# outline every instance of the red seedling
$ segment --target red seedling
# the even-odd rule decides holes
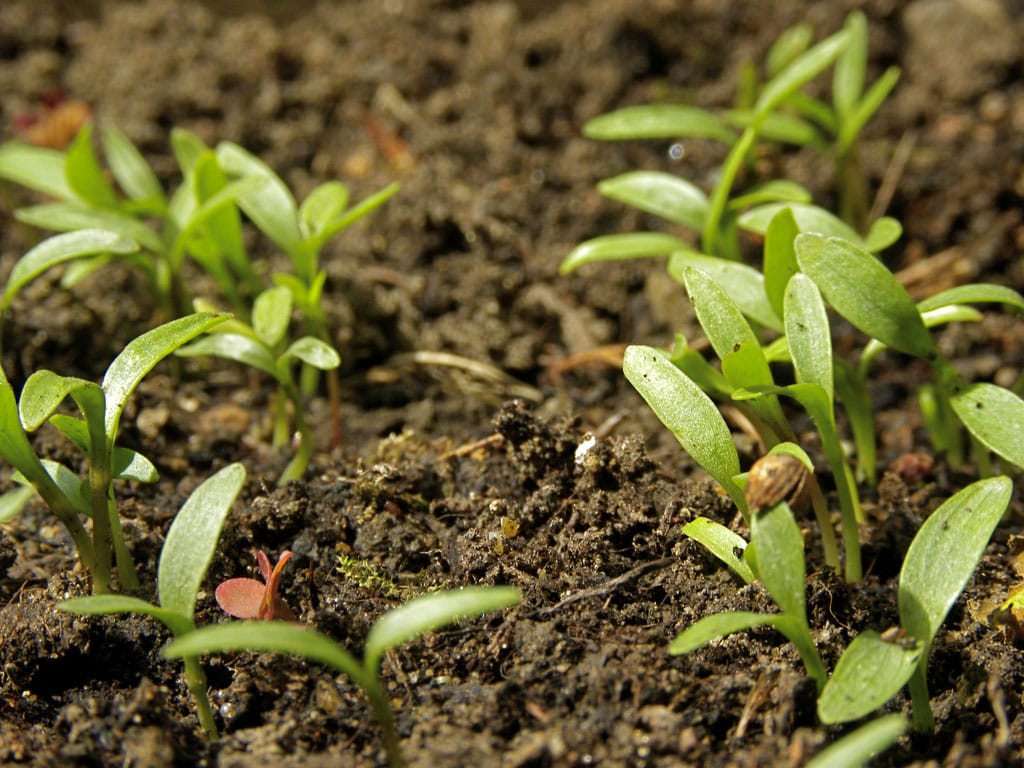
[[[263,551],[257,551],[257,558],[263,582],[249,578],[233,578],[222,583],[215,589],[215,598],[218,604],[225,612],[237,618],[266,620],[281,619],[286,621],[297,622],[296,616],[278,593],[281,575],[285,565],[294,553],[286,550],[281,555],[276,565],[271,569],[269,560]]]

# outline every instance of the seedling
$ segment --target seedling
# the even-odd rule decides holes
[[[263,578],[263,582],[248,578],[233,578],[221,583],[215,590],[215,598],[219,606],[227,613],[235,618],[267,620],[280,619],[294,622],[298,619],[279,593],[280,581],[284,566],[293,555],[292,551],[284,550],[273,570],[265,553],[261,549],[257,554],[258,565]]]
[[[112,583],[111,554],[117,561],[120,585],[133,590],[138,584],[133,562],[123,538],[112,486],[113,478],[152,482],[158,478],[154,466],[138,453],[115,445],[120,419],[127,402],[142,378],[161,360],[177,348],[226,319],[214,313],[196,313],[155,328],[131,341],[108,367],[101,385],[74,377],[64,377],[47,370],[36,371],[26,381],[17,404],[12,387],[0,369],[0,456],[19,472],[18,480],[32,486],[69,532],[82,562],[90,570],[95,594],[109,592]],[[64,465],[37,457],[26,435],[46,422],[51,424],[88,457],[88,478],[84,480]],[[80,419],[55,412],[68,396],[73,400],[84,418]],[[92,538],[87,533],[82,519],[92,519]]]
[[[809,675],[816,681],[819,690],[818,716],[826,724],[854,721],[880,708],[909,682],[913,703],[915,729],[926,730],[933,726],[926,681],[928,651],[943,621],[977,566],[986,545],[1008,505],[1013,483],[1005,476],[975,482],[946,501],[924,523],[908,549],[900,576],[898,598],[902,632],[863,631],[851,642],[829,677],[813,642],[805,607],[805,569],[802,536],[785,501],[751,517],[751,546],[744,552],[744,561],[757,574],[781,612],[773,615],[750,612],[726,612],[703,618],[677,636],[668,649],[674,656],[689,653],[719,638],[759,626],[773,626],[795,645]]]
[[[71,613],[90,615],[134,613],[150,616],[162,622],[176,638],[185,637],[197,631],[193,619],[198,592],[216,547],[224,521],[245,480],[246,474],[243,465],[233,464],[221,470],[198,487],[184,504],[170,527],[161,552],[158,568],[158,605],[137,598],[119,595],[96,595],[63,601],[57,607]],[[196,653],[182,656],[185,668],[185,679],[194,699],[202,728],[212,737],[216,737],[217,730],[207,694],[206,678]]]
[[[305,336],[289,344],[287,337],[293,303],[293,293],[284,285],[266,290],[257,297],[253,306],[251,326],[236,320],[229,321],[214,333],[178,350],[180,356],[195,356],[212,355],[247,365],[271,375],[278,382],[278,392],[275,399],[273,447],[280,448],[288,443],[293,432],[298,436],[299,443],[296,453],[278,480],[281,485],[302,477],[306,470],[313,450],[313,436],[305,416],[302,394],[292,372],[292,365],[297,361],[321,370],[333,370],[340,364],[340,356],[328,343],[312,336]]]
[[[306,627],[280,622],[253,624],[233,622],[204,628],[177,638],[163,653],[172,658],[195,657],[204,654],[244,650],[283,653],[300,656],[324,664],[349,677],[366,695],[382,733],[389,764],[393,768],[404,766],[393,712],[380,678],[380,666],[385,653],[402,644],[461,619],[477,616],[518,604],[521,598],[519,590],[511,587],[469,587],[463,589],[432,593],[412,600],[386,613],[374,624],[366,638],[362,661],[325,635]]]
[[[824,749],[816,755],[806,764],[806,768],[862,768],[871,759],[892,746],[907,731],[907,722],[901,714],[890,714],[872,720]]]

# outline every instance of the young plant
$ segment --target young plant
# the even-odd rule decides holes
[[[110,174],[118,186],[110,182],[93,147],[93,126],[87,122],[65,152],[12,142],[0,146],[0,176],[57,200],[16,210],[18,220],[45,229],[61,232],[103,230],[139,244],[137,248],[80,254],[61,280],[68,288],[113,258],[123,259],[144,273],[165,320],[187,313],[192,302],[181,276],[184,259],[189,255],[213,278],[237,311],[244,309],[239,286],[251,292],[261,287],[242,242],[239,213],[233,204],[238,195],[257,186],[259,182],[248,178],[229,182],[217,165],[216,157],[193,135],[178,128],[171,137],[184,180],[170,199],[137,148],[117,128],[107,127],[100,132]]]
[[[189,357],[211,355],[248,365],[272,376],[278,384],[274,407],[274,448],[280,448],[289,442],[293,431],[298,437],[299,443],[296,453],[278,480],[281,485],[301,477],[307,468],[313,449],[313,435],[306,419],[302,393],[292,371],[292,365],[297,361],[320,370],[334,370],[340,363],[339,354],[326,342],[312,336],[305,336],[289,343],[287,336],[293,305],[293,294],[285,285],[268,289],[255,298],[252,313],[252,326],[236,320],[227,321],[218,331],[177,350],[176,354]]]
[[[751,544],[744,553],[744,561],[753,569],[780,610],[776,615],[751,612],[726,612],[703,618],[677,636],[668,649],[673,655],[687,654],[719,638],[759,626],[773,626],[795,645],[808,673],[817,683],[819,694],[817,710],[820,721],[830,725],[859,719],[885,705],[909,681],[913,704],[915,729],[926,730],[933,726],[926,681],[928,651],[943,621],[974,571],[995,528],[1008,505],[1013,485],[1005,476],[975,482],[946,501],[924,523],[908,549],[900,575],[898,597],[901,627],[882,633],[867,629],[856,636],[841,656],[830,678],[817,652],[807,620],[805,604],[805,568],[802,536],[785,501],[751,516]]]
[[[12,387],[0,369],[0,457],[18,470],[18,480],[32,486],[69,532],[81,560],[91,574],[95,594],[108,592],[112,585],[111,556],[116,560],[120,585],[130,590],[138,585],[135,568],[123,538],[112,483],[115,478],[151,482],[158,478],[154,466],[139,453],[115,445],[121,414],[139,382],[161,360],[177,348],[223,321],[225,316],[212,313],[196,313],[155,328],[130,342],[108,367],[101,385],[74,377],[64,377],[47,370],[36,371],[27,379],[17,403]],[[88,478],[83,479],[62,464],[37,457],[26,434],[32,432],[48,421],[88,457]],[[69,396],[82,414],[81,419],[55,412]],[[91,540],[82,520],[92,518]]]
[[[215,590],[215,598],[221,609],[235,618],[267,620],[280,619],[293,622],[297,621],[295,614],[279,594],[281,576],[285,565],[294,554],[287,550],[282,553],[276,565],[272,568],[266,555],[261,549],[257,554],[258,565],[263,578],[262,582],[249,578],[233,578],[221,583]]]
[[[469,587],[463,589],[432,593],[412,600],[386,613],[374,624],[366,638],[361,661],[327,636],[306,627],[280,622],[270,622],[255,624],[234,622],[204,628],[177,638],[164,652],[170,658],[187,658],[207,654],[243,650],[284,653],[298,656],[322,663],[347,676],[365,693],[381,730],[389,764],[393,768],[404,766],[394,715],[385,689],[380,680],[380,666],[386,652],[427,633],[464,618],[469,618],[516,605],[522,599],[519,590],[511,587]]]
[[[161,621],[176,638],[185,637],[197,630],[193,619],[198,592],[217,545],[223,523],[245,480],[246,474],[243,465],[233,464],[221,470],[195,489],[174,519],[162,548],[158,568],[158,603],[154,604],[135,597],[119,595],[97,595],[66,600],[57,606],[68,613],[92,615],[131,613],[146,615]],[[186,681],[194,700],[202,728],[212,737],[216,737],[217,730],[207,694],[206,678],[196,653],[183,656]]]
[[[862,768],[869,760],[891,747],[907,731],[907,722],[901,714],[891,714],[879,717],[861,726],[821,751],[806,764],[805,768]]]

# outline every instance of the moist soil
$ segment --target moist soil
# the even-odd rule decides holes
[[[726,108],[743,63],[760,60],[782,29],[806,19],[820,37],[839,28],[854,2],[457,2],[400,0],[311,3],[149,0],[132,4],[7,0],[0,9],[0,109],[5,139],[57,89],[130,135],[167,183],[177,185],[168,132],[181,125],[210,143],[233,139],[268,161],[302,198],[321,181],[341,177],[359,199],[397,179],[401,193],[326,248],[327,310],[342,357],[342,441],[334,447],[324,398],[308,403],[319,441],[308,476],[281,489],[274,482],[290,456],[269,448],[269,382],[233,365],[194,361],[162,366],[145,380],[124,418],[120,441],[154,459],[162,480],[117,489],[124,525],[150,600],[162,537],[187,494],[222,465],[241,460],[250,477],[228,522],[197,609],[200,626],[225,619],[212,599],[213,584],[255,572],[255,552],[294,551],[282,592],[301,620],[357,651],[376,618],[412,595],[470,584],[512,584],[524,592],[521,606],[432,634],[387,654],[382,674],[411,766],[798,766],[850,728],[817,725],[814,688],[791,645],[769,628],[740,633],[682,658],[666,652],[672,637],[699,618],[721,610],[775,610],[760,585],[745,586],[680,531],[698,514],[746,531],[731,506],[624,382],[619,365],[624,343],[669,344],[677,331],[699,344],[700,332],[680,289],[654,261],[590,267],[563,278],[557,266],[575,243],[596,235],[663,226],[598,195],[595,181],[635,167],[672,170],[708,188],[725,153],[706,141],[598,143],[580,137],[586,119],[622,105],[669,99]],[[168,632],[148,618],[74,618],[56,610],[57,601],[89,590],[63,532],[41,506],[32,505],[0,535],[0,763],[38,766],[373,766],[385,762],[379,734],[360,691],[319,665],[281,656],[238,653],[204,658],[221,737],[203,739],[178,664],[160,657]],[[1024,290],[1024,89],[1022,3],[873,0],[862,5],[870,22],[870,71],[901,65],[902,84],[865,131],[861,157],[868,183],[906,232],[884,258],[917,298],[965,281],[989,281]],[[882,480],[862,488],[866,579],[850,586],[821,565],[815,524],[807,518],[809,618],[829,668],[857,632],[896,625],[895,581],[907,543],[931,510],[977,476],[933,456],[913,396],[928,371],[897,354],[886,354],[872,379]],[[1024,765],[1024,669],[1020,633],[988,619],[1016,580],[1023,506],[1018,490],[970,585],[938,635],[928,666],[936,733],[903,738],[876,765]],[[97,380],[122,345],[157,322],[140,276],[113,264],[66,292],[52,275],[29,287],[5,315],[2,364],[16,389],[38,367]],[[966,378],[1011,384],[1024,366],[1021,318],[992,309],[980,323],[937,331],[938,342]],[[766,147],[746,180],[786,176],[808,185],[821,205],[835,204],[829,163],[811,152]],[[11,217],[31,196],[5,184],[0,195],[0,275],[41,236]],[[36,440],[47,456],[78,461],[56,434],[43,429]],[[254,235],[251,249],[268,275],[282,258]],[[837,325],[837,350],[852,355],[865,339]],[[756,441],[736,431],[745,466],[758,456]],[[820,460],[816,436],[794,413],[805,447]],[[903,693],[886,710],[910,711]]]

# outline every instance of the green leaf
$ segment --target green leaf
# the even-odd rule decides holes
[[[867,23],[864,14],[858,11],[852,11],[847,18],[843,28],[848,32],[849,43],[837,60],[833,75],[832,90],[835,109],[841,121],[849,118],[859,100],[864,86],[864,78],[867,65],[868,46],[867,41]]]
[[[793,114],[778,112],[772,112],[760,117],[758,135],[761,139],[800,146],[824,148],[826,145],[819,130],[803,118]],[[735,109],[725,112],[725,118],[730,124],[743,128],[750,126],[758,120],[758,114],[752,109]]]
[[[303,237],[307,238],[318,235],[344,210],[348,202],[349,194],[347,186],[339,181],[328,181],[316,187],[303,202],[298,210],[300,230]]]
[[[191,177],[198,207],[184,227],[190,230],[198,225],[197,219],[203,221],[202,229],[207,233],[219,252],[239,275],[250,275],[252,271],[242,237],[241,219],[237,209],[232,203],[241,195],[255,188],[257,184],[249,185],[230,185],[214,154],[208,150],[196,160]]]
[[[11,386],[0,371],[0,457],[19,471],[34,485],[40,476],[48,477],[33,449],[23,429],[16,400]]]
[[[779,614],[766,614],[751,612],[723,612],[702,618],[678,635],[669,646],[669,654],[674,655],[683,655],[699,649],[714,641],[729,635],[761,626],[775,626],[783,617]]]
[[[200,655],[244,650],[260,652],[274,652],[295,655],[324,664],[349,677],[364,689],[375,684],[355,657],[331,639],[316,631],[300,625],[279,621],[260,622],[232,622],[202,628],[179,637],[162,651],[169,658],[196,657]]]
[[[859,376],[856,369],[839,357],[835,362],[835,387],[851,426],[856,450],[858,472],[869,485],[874,486],[876,479],[876,452],[873,402],[865,380]]]
[[[57,604],[58,609],[70,613],[89,615],[104,615],[126,613],[135,613],[149,616],[162,622],[176,636],[188,636],[194,628],[190,618],[178,614],[173,611],[152,604],[138,598],[124,595],[106,594],[75,598],[63,601]]]
[[[104,392],[95,383],[73,377],[62,377],[48,370],[38,370],[27,379],[22,391],[19,403],[19,410],[23,427],[30,432],[35,430],[50,417],[67,396],[72,396],[81,407],[87,419],[102,421],[104,414]]]
[[[329,370],[340,366],[340,356],[334,348],[325,342],[310,336],[305,336],[292,343],[281,357],[283,359],[296,358],[309,365],[322,370]]]
[[[245,481],[246,473],[243,465],[236,463],[223,468],[196,488],[177,514],[168,532],[161,553],[158,569],[159,600],[162,606],[191,620],[198,591],[214,553],[224,521]]]
[[[7,142],[0,146],[0,177],[51,197],[63,200],[74,200],[77,196],[68,185],[64,172],[65,153],[54,149],[38,147],[19,142]]]
[[[783,502],[755,514],[751,517],[751,539],[757,549],[758,576],[782,612],[806,624],[805,570],[803,537],[787,504]]]
[[[371,628],[366,638],[364,652],[364,667],[376,676],[381,659],[386,652],[404,643],[459,620],[478,616],[517,605],[521,599],[521,592],[517,588],[501,586],[473,586],[460,589],[430,593],[414,599],[384,614]]]
[[[182,345],[226,319],[226,315],[214,313],[196,313],[172,321],[145,333],[129,342],[107,369],[102,384],[106,397],[105,430],[109,441],[113,444],[121,414],[130,396],[141,380],[165,357]]]
[[[0,496],[0,523],[12,518],[20,513],[29,500],[35,495],[35,489],[30,485],[22,485],[6,492]]]
[[[799,271],[794,248],[794,241],[800,230],[790,207],[781,207],[771,219],[765,231],[764,256],[764,286],[768,300],[776,315],[784,318],[784,295],[791,277]]]
[[[114,209],[118,207],[119,202],[113,188],[106,178],[92,145],[92,125],[86,122],[68,148],[65,158],[65,175],[69,186],[79,198],[88,204],[102,208]]]
[[[723,487],[739,508],[745,512],[746,506],[742,491],[732,479],[740,470],[740,464],[730,431],[714,402],[661,352],[653,348],[633,345],[626,348],[622,372],[653,410],[660,420],[675,436],[685,450]]]
[[[889,714],[871,721],[848,734],[820,752],[806,764],[805,768],[863,768],[869,760],[892,746],[907,730],[907,722],[901,714]]]
[[[309,238],[307,244],[311,255],[314,256],[319,253],[323,246],[340,232],[359,219],[364,217],[380,206],[400,190],[399,183],[393,183],[361,201],[346,212],[326,224],[318,234]],[[315,263],[308,266],[308,270],[312,271],[315,267]]]
[[[126,254],[137,250],[137,244],[115,233],[96,229],[87,229],[54,236],[42,242],[27,253],[15,264],[5,287],[0,311],[5,310],[13,298],[24,286],[49,269],[64,262],[100,253],[117,253]]]
[[[1005,286],[993,284],[968,284],[952,288],[933,295],[918,303],[917,308],[922,313],[939,308],[954,305],[982,303],[1002,303],[1024,312],[1024,298],[1016,291]]]
[[[951,397],[950,404],[959,419],[973,436],[987,448],[1018,467],[1024,467],[1024,401],[1009,390],[990,383],[974,383]]]
[[[72,232],[77,230],[92,229],[104,230],[136,241],[151,252],[159,253],[163,251],[163,242],[160,235],[143,222],[117,211],[89,208],[78,202],[58,202],[44,204],[20,209],[15,212],[15,218],[22,222],[39,228],[62,232]]]
[[[698,231],[702,228],[707,211],[707,196],[694,184],[668,173],[653,171],[633,171],[600,181],[597,186],[599,192],[606,197],[629,205],[667,220]]]
[[[262,371],[277,379],[279,375],[273,355],[267,347],[256,339],[236,333],[214,333],[176,351],[176,355],[184,357],[193,357],[209,355],[244,364]]]
[[[721,119],[706,110],[688,105],[656,104],[627,107],[589,120],[583,127],[583,135],[590,139],[607,140],[701,138],[715,139],[726,144],[732,144],[737,136]]]
[[[731,210],[738,210],[750,206],[776,202],[801,203],[807,203],[811,202],[811,196],[805,187],[795,182],[784,180],[772,180],[755,185],[742,194],[734,197],[729,201],[727,207]]]
[[[836,143],[837,151],[841,153],[847,152],[853,145],[866,122],[872,117],[895,87],[900,77],[900,69],[891,65],[869,89],[853,111],[841,124]]]
[[[667,264],[667,271],[677,281],[685,284],[684,273],[687,267],[695,268],[707,274],[722,290],[743,313],[763,326],[781,332],[782,322],[769,304],[765,290],[765,280],[757,270],[742,263],[705,255],[689,250],[682,250],[672,253]]]
[[[774,110],[789,96],[811,80],[835,61],[848,43],[848,32],[843,30],[827,38],[796,58],[776,76],[766,83],[754,107],[757,117],[762,119]]]
[[[173,128],[171,134],[171,147],[183,175],[188,176],[192,172],[195,165],[203,154],[209,150],[205,143],[195,134],[185,129],[179,128]]]
[[[58,462],[42,458],[41,463],[50,478],[77,513],[85,517],[92,517],[91,492],[88,479],[81,477],[66,466]]]
[[[681,276],[700,323],[708,339],[719,358],[723,359],[739,345],[745,342],[758,345],[759,341],[736,304],[726,293],[719,282],[713,279],[711,275],[697,268],[687,267],[682,270]]]
[[[834,398],[833,364],[830,328],[825,306],[817,287],[808,276],[797,273],[791,279],[785,295],[785,316],[786,335],[797,382],[816,384],[822,388],[830,400]]]
[[[260,179],[263,183],[240,197],[237,203],[259,229],[287,253],[293,259],[302,252],[302,239],[295,200],[287,186],[274,171],[261,160],[236,144],[222,141],[217,147],[216,152],[222,168],[230,175],[241,177],[252,177]]]
[[[700,544],[738,575],[747,584],[753,583],[755,576],[749,565],[737,556],[736,551],[742,552],[747,546],[746,540],[725,526],[702,516],[697,516],[682,528],[683,533]]]
[[[827,301],[858,329],[900,351],[930,360],[936,352],[930,336],[913,301],[899,282],[873,255],[841,239],[814,234],[800,234],[795,241],[797,259],[803,271],[815,282]]]
[[[865,241],[848,225],[830,212],[817,206],[799,203],[770,203],[752,208],[739,216],[738,223],[741,228],[756,234],[766,234],[769,224],[782,209],[787,208],[791,211],[800,232],[812,232],[841,238],[862,248],[866,247]]]
[[[864,241],[864,249],[872,253],[878,253],[892,245],[901,237],[903,229],[901,224],[895,219],[891,217],[882,217],[873,222]]]
[[[796,58],[807,50],[813,40],[814,33],[811,25],[805,22],[801,22],[783,31],[771,46],[766,56],[765,67],[766,72],[769,76],[773,76],[787,66]]]
[[[150,483],[158,480],[159,476],[155,466],[144,456],[132,450],[115,445],[112,456],[112,472],[114,478]],[[87,426],[83,420],[61,414],[54,414],[48,421],[82,452],[88,454],[90,450],[90,439]]]
[[[817,705],[819,719],[826,724],[843,723],[861,718],[877,710],[893,698],[910,678],[922,654],[921,644],[910,641],[908,648],[899,642],[886,642],[877,632],[868,630],[857,635],[841,656],[830,679],[824,686]]]
[[[611,261],[667,255],[675,251],[687,248],[686,243],[671,235],[653,232],[633,233],[602,236],[585,241],[574,248],[561,264],[559,270],[560,274],[568,274],[584,264],[606,261]]]
[[[264,290],[253,302],[252,326],[257,336],[268,348],[272,348],[281,341],[284,337],[291,319],[292,303],[292,293],[287,287],[280,286]]]
[[[149,211],[159,216],[166,208],[166,197],[163,189],[154,173],[139,151],[126,135],[113,126],[107,126],[101,132],[105,155],[112,173],[123,191],[133,200],[145,202]]]
[[[926,663],[927,650],[953,604],[957,599],[974,571],[995,528],[1006,509],[1012,493],[1012,484],[1009,478],[1001,476],[975,482],[957,493],[931,514],[923,524],[908,549],[899,577],[898,598],[900,622],[913,638],[923,643],[925,647],[922,663]]]

